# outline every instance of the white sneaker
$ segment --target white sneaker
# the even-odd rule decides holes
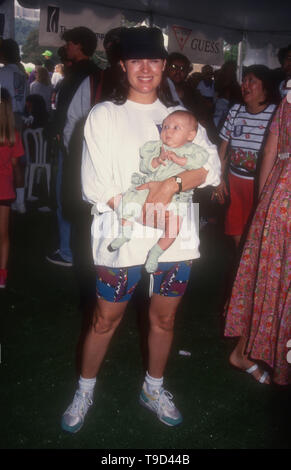
[[[45,213],[50,212],[51,212],[51,209],[47,206],[42,206],[38,208],[38,211],[41,212]]]
[[[140,404],[156,414],[159,420],[165,424],[169,426],[175,426],[180,424],[183,420],[183,419],[179,411],[175,406],[172,400],[173,395],[164,389],[163,388],[154,392],[154,395],[152,395],[147,392],[145,384],[144,384],[139,398]]]
[[[26,213],[26,208],[25,203],[19,203],[16,201],[15,201],[11,204],[11,208],[13,211],[17,211],[17,212],[22,214]]]
[[[83,425],[85,417],[89,408],[93,403],[90,393],[77,390],[72,403],[67,409],[63,415],[61,423],[62,429],[69,432],[74,433],[79,431]]]

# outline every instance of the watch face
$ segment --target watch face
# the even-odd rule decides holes
[[[182,179],[180,177],[176,177],[176,182],[178,183],[182,183]]]

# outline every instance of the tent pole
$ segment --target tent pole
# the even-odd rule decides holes
[[[243,47],[247,39],[247,33],[245,32],[243,32],[243,37],[238,46],[238,57],[237,61],[238,69],[238,82],[241,83],[242,81],[242,73],[243,63],[242,65],[243,59]]]
[[[149,11],[149,26],[152,27],[153,27],[153,11]]]

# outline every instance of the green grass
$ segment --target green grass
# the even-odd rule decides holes
[[[191,281],[177,317],[175,337],[165,376],[165,385],[175,396],[175,401],[184,416],[184,423],[179,428],[168,428],[138,404],[138,397],[143,378],[143,372],[136,312],[131,304],[113,340],[99,375],[94,407],[90,411],[83,429],[76,435],[67,434],[60,429],[61,415],[72,399],[77,378],[76,367],[76,348],[82,323],[82,313],[79,307],[78,287],[73,270],[52,265],[45,261],[45,255],[55,245],[54,216],[31,211],[22,216],[13,214],[9,287],[0,293],[1,320],[0,409],[1,420],[0,445],[1,449],[245,449],[290,448],[290,405],[288,390],[259,385],[250,377],[231,368],[228,364],[228,356],[235,343],[222,337],[222,321],[219,309],[226,271],[230,257],[227,242],[214,230],[206,228],[202,239],[204,256],[194,264]],[[178,355],[180,349],[191,351],[190,358]]]

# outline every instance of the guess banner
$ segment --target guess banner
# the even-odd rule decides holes
[[[187,28],[176,25],[172,25],[169,29],[169,38],[168,49],[169,53],[174,52],[179,52],[187,56],[192,63],[215,65],[220,65],[224,63],[223,52],[223,39],[213,40],[208,38],[203,33]]]
[[[93,4],[82,3],[71,0],[57,0],[55,1],[45,0],[41,3],[40,18],[39,44],[43,46],[53,46],[58,47],[64,45],[61,36],[64,31],[79,26],[86,26],[96,33],[98,41],[97,50],[103,50],[103,41],[105,33],[111,29],[121,26],[121,21],[122,17],[120,12],[115,9],[100,7]]]

